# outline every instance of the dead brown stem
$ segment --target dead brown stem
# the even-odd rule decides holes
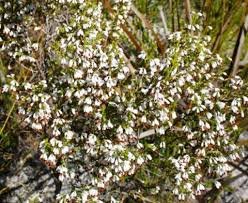
[[[239,64],[241,55],[241,52],[244,45],[245,39],[246,34],[248,29],[248,14],[247,14],[243,24],[240,29],[238,37],[234,50],[232,58],[232,61],[229,68],[229,74],[231,77],[235,76],[238,71]]]
[[[126,33],[127,36],[133,44],[135,46],[136,50],[140,52],[141,50],[142,52],[142,48],[141,46],[134,36],[128,29],[126,24],[122,24],[121,26],[122,30]],[[110,13],[111,14],[115,13],[114,12],[109,1],[110,0],[103,0],[103,4],[105,9],[107,9]]]
[[[186,17],[188,24],[192,24],[191,11],[191,9],[190,0],[185,0],[184,3],[185,1],[185,5]]]
[[[151,31],[152,34],[156,42],[158,49],[159,52],[162,53],[164,52],[165,46],[164,42],[160,39],[159,35],[155,32],[152,26],[152,25],[148,19],[140,12],[138,10],[133,4],[131,7],[131,9],[141,21],[144,27],[145,28],[146,28]]]

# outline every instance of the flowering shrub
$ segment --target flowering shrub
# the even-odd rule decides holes
[[[19,82],[14,74],[10,74],[7,83],[2,87],[2,92],[8,92],[18,101],[18,113],[24,124],[43,136],[40,146],[41,158],[47,165],[59,173],[59,180],[69,182],[72,187],[71,193],[58,195],[58,199],[80,202],[94,201],[115,202],[121,199],[127,193],[137,197],[157,193],[164,190],[169,190],[182,200],[188,195],[194,197],[201,194],[208,188],[222,186],[217,180],[230,170],[228,162],[239,158],[239,148],[234,144],[239,134],[238,119],[244,116],[248,99],[245,95],[246,84],[239,77],[227,78],[223,70],[222,58],[208,49],[209,37],[201,35],[199,26],[190,25],[182,31],[173,33],[167,36],[168,41],[164,56],[160,55],[156,51],[144,50],[140,53],[136,52],[132,64],[128,59],[121,45],[132,46],[120,28],[127,18],[131,4],[130,0],[115,0],[110,3],[112,11],[107,10],[105,2],[81,0],[60,0],[49,4],[51,18],[55,19],[65,9],[67,18],[58,22],[54,30],[53,37],[45,48],[48,56],[46,60],[46,74],[43,79]],[[26,56],[14,60],[26,60],[34,64],[39,60],[28,51]],[[9,50],[9,41],[4,39],[1,49],[11,57],[14,52]],[[29,47],[38,50],[37,43],[25,44],[19,50]],[[4,33],[8,34],[6,25]],[[130,185],[135,184],[135,190]],[[23,25],[20,29],[27,29]]]

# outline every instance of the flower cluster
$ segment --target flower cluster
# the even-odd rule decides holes
[[[245,112],[244,108],[248,103],[248,98],[243,94],[246,86],[238,76],[228,80],[222,70],[222,59],[218,54],[214,54],[208,49],[209,37],[191,34],[186,30],[168,35],[168,45],[164,56],[151,57],[145,50],[135,56],[135,65],[130,62],[121,46],[124,36],[121,30],[121,25],[127,18],[131,3],[129,0],[119,0],[111,1],[107,6],[99,1],[75,0],[60,0],[56,13],[66,9],[67,18],[56,27],[52,42],[47,49],[47,77],[37,82],[27,82],[19,83],[13,74],[9,76],[8,83],[4,85],[2,92],[11,92],[19,103],[18,112],[24,119],[24,123],[37,132],[44,136],[44,140],[40,143],[41,159],[49,166],[59,172],[59,180],[69,182],[72,186],[72,191],[68,194],[60,194],[57,198],[84,202],[91,201],[114,201],[121,198],[121,193],[117,189],[123,186],[123,182],[128,182],[130,175],[146,173],[156,166],[158,172],[156,185],[153,189],[157,191],[164,187],[168,178],[170,183],[172,192],[180,199],[185,199],[186,195],[196,196],[201,194],[208,186],[210,181],[216,187],[220,187],[220,183],[216,180],[226,174],[230,168],[227,163],[239,158],[239,152],[234,139],[239,132],[237,124],[239,118],[244,116]],[[199,28],[191,25],[188,29],[195,31]],[[141,194],[145,189],[137,185]],[[111,5],[111,12],[106,8]]]
[[[1,13],[0,38],[0,46],[1,56],[8,68],[11,69],[16,65],[23,67],[29,66],[30,70],[37,65],[39,47],[39,43],[40,37],[44,34],[41,30],[42,19],[35,20],[36,16],[35,15],[36,9],[43,9],[43,3],[22,0],[15,2],[8,0],[1,3]]]

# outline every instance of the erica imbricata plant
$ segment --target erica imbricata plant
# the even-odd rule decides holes
[[[43,46],[46,54],[44,75],[38,79],[26,80],[18,79],[11,69],[6,83],[2,89],[2,93],[9,94],[17,101],[18,118],[22,121],[21,125],[42,136],[39,149],[41,154],[40,159],[59,174],[59,180],[71,184],[71,191],[59,194],[57,198],[62,201],[91,202],[117,202],[123,199],[126,194],[136,197],[144,196],[168,190],[181,200],[200,195],[212,187],[221,187],[219,179],[227,174],[230,169],[228,162],[240,158],[240,151],[235,143],[240,132],[238,125],[239,118],[244,117],[248,100],[245,90],[247,86],[238,75],[229,79],[224,71],[223,59],[209,50],[209,37],[201,34],[201,27],[197,25],[187,25],[183,31],[168,34],[166,48],[163,54],[146,45],[142,51],[133,51],[131,61],[126,53],[132,46],[132,42],[122,30],[126,20],[133,20],[129,15],[132,4],[130,0],[99,1],[79,0],[48,1],[47,9],[48,17],[54,21],[53,34],[48,43]],[[14,39],[10,25],[6,24],[3,30],[7,38],[2,39],[1,49],[3,53],[8,53],[5,57],[31,68],[37,64],[38,59],[35,54],[41,44],[30,41],[19,46],[14,51],[10,49],[9,39]],[[24,26],[29,20],[24,18],[20,28],[28,33],[28,27]],[[25,49],[29,50],[17,58],[19,52]],[[43,28],[36,25],[32,29],[36,31]],[[21,40],[28,39],[27,36],[20,36]]]

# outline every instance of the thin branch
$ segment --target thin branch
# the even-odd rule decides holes
[[[151,129],[147,130],[143,132],[138,135],[138,138],[141,139],[154,135],[158,132],[157,131],[156,129]],[[183,129],[178,127],[174,127],[170,129],[171,131],[178,132],[183,132]],[[170,128],[168,127],[164,130],[168,130]]]
[[[166,21],[166,17],[162,7],[159,7],[160,15],[160,16],[162,20],[163,25],[165,33],[166,36],[167,34],[168,36],[169,32]]]
[[[129,31],[125,25],[121,25],[122,30],[125,32],[128,37],[135,47],[138,52],[141,52],[142,50],[141,46],[137,41],[133,34]]]
[[[243,60],[239,62],[239,66],[244,66],[248,65],[248,52],[247,52]]]
[[[140,139],[142,139],[149,136],[156,134],[156,130],[155,129],[151,129],[149,130],[148,130],[144,132],[143,132],[137,137]]]
[[[164,44],[157,33],[154,30],[149,20],[140,12],[138,10],[133,4],[131,7],[131,9],[141,21],[144,27],[145,28],[149,29],[151,32],[156,41],[156,43],[158,47],[159,52],[162,53],[164,52],[165,46]]]
[[[5,83],[6,81],[6,79],[4,73],[3,74],[2,70],[0,70],[0,81],[1,83]]]
[[[173,5],[173,1],[171,0],[169,0],[169,9],[171,16],[171,18],[172,32],[176,31],[175,30],[175,21],[174,14]]]
[[[248,146],[248,139],[244,140],[241,140],[237,142],[237,145],[240,146]]]
[[[176,7],[177,21],[177,30],[180,31],[181,30],[180,17],[180,8],[178,0],[176,2]]]
[[[230,22],[232,18],[232,14],[228,13],[225,21],[221,26],[219,31],[214,41],[212,48],[212,52],[215,52],[217,49],[219,45],[224,32],[226,31]]]
[[[230,65],[229,72],[231,77],[236,75],[236,74],[238,70],[241,54],[242,49],[244,45],[245,39],[246,34],[248,29],[248,16],[247,14],[245,20],[240,30],[238,37],[233,54],[232,59],[232,61]]]
[[[128,58],[127,57],[123,52],[123,56],[124,60],[126,63],[132,75],[133,74],[135,73],[135,69]]]
[[[221,39],[223,37],[224,31],[225,33],[230,26],[229,25],[231,21],[238,9],[240,9],[240,7],[244,7],[246,6],[242,5],[241,1],[235,1],[231,7],[226,10],[225,9],[225,2],[224,0],[224,5],[221,6],[218,12],[220,13],[220,12],[224,13],[222,15],[222,22],[220,28],[218,32],[218,35],[217,33],[211,50],[213,51],[211,52],[217,52],[220,47]],[[207,14],[210,11],[206,11]],[[206,23],[208,20],[209,19],[206,19]],[[208,6],[211,8],[211,5]],[[224,8],[224,9],[222,8],[223,6]]]
[[[191,11],[191,9],[190,0],[185,0],[184,3],[185,1],[185,5],[186,17],[188,24],[192,24]]]
[[[241,172],[245,175],[248,176],[248,171],[246,170],[245,170],[238,165],[235,164],[231,162],[229,162],[227,163]]]
[[[245,60],[239,62],[239,66],[243,67],[247,65],[248,65],[248,60],[244,61]]]
[[[0,131],[0,136],[2,134],[8,122],[8,120],[9,120],[12,113],[16,105],[17,101],[18,100],[15,100],[11,107],[10,111],[8,113],[7,118],[6,118],[2,127]]]
[[[122,24],[120,25],[122,29],[126,34],[127,36],[133,44],[137,50],[138,51],[140,51],[138,52],[142,51],[141,45],[139,43],[131,32],[130,32],[125,24]],[[110,13],[111,14],[115,13],[114,12],[109,1],[110,0],[103,0],[103,4],[105,9],[107,9]]]

